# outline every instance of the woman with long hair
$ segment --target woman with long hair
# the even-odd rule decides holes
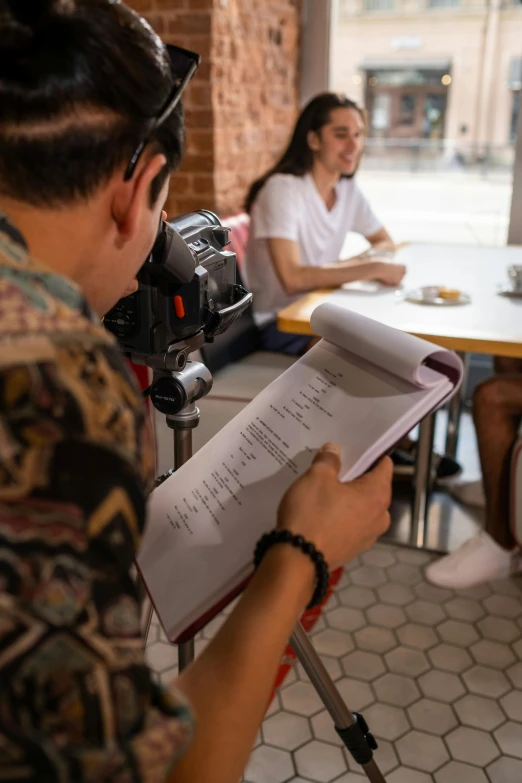
[[[311,290],[338,286],[357,280],[374,280],[392,286],[399,284],[405,272],[404,266],[390,263],[388,254],[395,249],[390,236],[371,208],[354,178],[363,153],[367,126],[365,112],[351,99],[335,93],[323,93],[312,99],[301,112],[288,147],[275,165],[251,185],[245,206],[251,217],[251,228],[245,263],[246,280],[254,294],[254,315],[261,330],[265,349],[298,355],[307,348],[308,337],[281,334],[276,327],[277,313],[295,298]],[[371,251],[346,261],[339,260],[347,231],[359,232],[370,242]]]
[[[284,153],[274,166],[255,181],[250,187],[245,204],[246,211],[250,212],[255,199],[268,179],[275,174],[291,174],[297,176],[303,176],[312,169],[314,161],[313,151],[309,144],[308,136],[310,132],[320,133],[322,127],[329,122],[332,110],[340,108],[350,109],[358,113],[366,133],[367,121],[366,113],[354,101],[343,95],[335,93],[323,93],[313,98],[305,107],[300,114],[291,139]],[[355,172],[345,176],[354,176]]]

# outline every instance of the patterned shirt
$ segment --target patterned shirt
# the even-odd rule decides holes
[[[156,686],[145,663],[137,592],[129,572],[145,525],[145,499],[153,480],[154,461],[151,432],[141,396],[112,337],[96,321],[76,286],[31,259],[22,237],[0,213],[0,780],[36,783],[160,783],[191,736],[190,712],[180,696]]]

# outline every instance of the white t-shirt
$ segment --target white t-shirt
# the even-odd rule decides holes
[[[259,326],[274,320],[279,311],[300,296],[288,297],[284,291],[276,275],[269,251],[267,238],[281,238],[296,241],[299,246],[301,264],[308,266],[322,266],[335,264],[339,259],[346,235],[350,230],[366,237],[373,235],[382,228],[382,223],[376,216],[354,179],[341,178],[336,186],[336,203],[329,212],[317,189],[311,175],[297,176],[286,174],[275,174],[269,178],[259,193],[252,208],[249,238],[245,258],[245,282],[254,295],[254,319]]]

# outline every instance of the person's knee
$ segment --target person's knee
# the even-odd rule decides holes
[[[513,376],[499,375],[488,379],[477,386],[473,398],[473,407],[474,415],[494,411],[504,407],[508,412],[512,414],[516,412],[522,414],[522,375]]]
[[[475,414],[500,407],[502,401],[501,386],[501,379],[496,376],[494,376],[478,384],[474,392],[473,399],[473,410]]]

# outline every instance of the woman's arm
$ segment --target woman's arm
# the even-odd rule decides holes
[[[398,249],[387,230],[383,227],[377,232],[370,236],[366,237],[372,248],[376,250],[389,251],[393,252]]]
[[[364,260],[357,258],[325,266],[305,266],[301,264],[298,243],[291,240],[275,238],[267,240],[273,265],[279,280],[286,294],[290,296],[323,288],[336,288],[344,284],[360,280],[374,280],[389,285],[398,285],[402,279],[406,271],[404,266],[377,259]]]

